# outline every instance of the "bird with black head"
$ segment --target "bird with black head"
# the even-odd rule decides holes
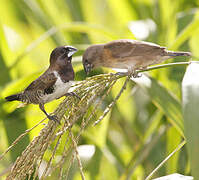
[[[71,46],[62,46],[55,48],[52,52],[50,56],[50,65],[48,69],[39,77],[35,80],[22,92],[9,96],[5,98],[7,101],[20,101],[27,104],[39,104],[40,109],[45,113],[49,120],[58,121],[56,116],[54,115],[49,115],[46,111],[44,107],[44,104],[67,95],[74,95],[78,97],[75,93],[70,92],[70,94],[68,91],[71,86],[72,82],[74,79],[74,71],[71,63],[72,57],[72,56],[77,50],[77,49]]]

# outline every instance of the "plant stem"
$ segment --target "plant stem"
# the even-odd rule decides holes
[[[146,71],[150,71],[163,68],[178,66],[190,65],[192,63],[199,63],[199,61],[191,61],[187,62],[182,62],[172,63],[157,65],[156,66],[148,67],[144,69],[136,70],[137,73],[146,72]],[[129,72],[125,72],[127,73],[122,73],[117,76],[118,79],[122,77],[128,76],[129,74]],[[117,72],[116,74],[118,74]]]
[[[183,142],[179,144],[179,146],[170,154],[168,154],[170,155],[166,157],[153,171],[147,176],[145,180],[150,180],[155,173],[164,165],[167,161],[168,160],[177,152],[185,145],[186,141],[184,139]]]
[[[141,70],[137,70],[138,73],[141,72],[149,71],[162,68],[170,67],[179,66],[190,65],[192,63],[199,63],[198,61],[191,61],[187,62],[183,62],[171,63],[159,65],[146,68],[146,69]]]
[[[108,106],[104,111],[102,117],[101,115],[97,121],[95,121],[94,126],[98,124],[100,121],[104,119],[104,118],[116,103],[116,102],[120,97],[123,92],[126,88],[127,84],[130,79],[130,76],[128,76],[125,81],[123,86],[122,87],[120,91],[116,97]]]

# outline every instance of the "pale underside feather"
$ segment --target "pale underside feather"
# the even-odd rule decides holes
[[[51,101],[55,99],[57,99],[65,95],[68,91],[72,84],[73,83],[69,81],[69,82],[64,83],[61,79],[59,75],[55,70],[54,72],[55,76],[57,77],[57,81],[55,83],[53,87],[54,89],[53,93],[49,94],[45,94],[42,98],[43,102],[46,103]]]

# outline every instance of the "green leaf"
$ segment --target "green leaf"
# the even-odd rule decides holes
[[[199,156],[198,158],[199,150],[199,143],[198,136],[199,128],[198,124],[199,116],[199,112],[198,108],[199,104],[199,80],[198,82],[199,77],[199,73],[198,68],[199,70],[199,64],[197,63],[191,63],[188,67],[183,80],[182,85],[183,105],[183,111],[185,130],[185,135],[187,142],[188,153],[189,155],[191,166],[192,175],[197,179],[199,176],[198,166],[199,162]]]
[[[179,131],[182,136],[184,136],[184,129],[183,125],[182,116],[181,105],[178,99],[168,90],[162,86],[159,82],[152,78],[143,75],[141,78],[133,79],[136,83],[137,83],[143,88],[144,88],[157,108],[161,110],[165,115],[171,124]]]
[[[96,126],[95,127],[95,128],[92,126],[89,127],[85,133],[85,137],[86,135],[92,142],[93,143],[99,147],[99,148],[103,148],[106,144],[106,141],[108,129],[109,123],[111,113],[110,111],[101,122]]]
[[[173,127],[172,127],[168,129],[167,134],[167,153],[168,155],[180,144],[181,140],[181,136],[177,130]],[[178,164],[179,156],[180,152],[176,152],[168,161],[166,164],[167,172],[167,174],[169,174],[177,172],[178,168]]]
[[[181,45],[189,38],[193,35],[193,33],[197,31],[199,27],[199,13],[197,13],[196,16],[192,22],[184,29],[182,31],[178,36],[174,42],[171,46],[170,48],[174,50],[179,49],[177,48]]]
[[[90,179],[97,179],[98,176],[100,176],[100,165],[102,161],[102,155],[103,155],[99,148],[96,148],[95,154],[94,155],[90,161],[87,168],[89,171],[90,175]]]
[[[157,110],[150,119],[150,122],[148,123],[148,127],[144,135],[144,141],[148,141],[146,140],[155,132],[158,127],[163,116],[163,113],[161,111]]]
[[[125,90],[116,103],[117,109],[124,119],[130,123],[132,123],[134,121],[135,117],[135,110],[136,108],[133,100],[133,96],[131,96],[131,92],[134,85],[133,83],[132,87],[128,86],[127,86]],[[120,79],[114,86],[112,90],[112,93],[114,97],[115,98],[121,89],[124,83],[125,79]]]

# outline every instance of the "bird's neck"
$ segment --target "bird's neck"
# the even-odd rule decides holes
[[[51,66],[49,67],[50,71],[56,71],[59,75],[63,82],[68,82],[66,81],[74,80],[74,71],[71,63],[66,63],[68,64],[61,65]]]

